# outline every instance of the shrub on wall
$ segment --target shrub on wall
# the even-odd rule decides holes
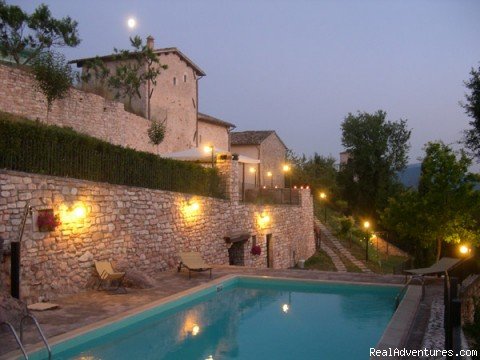
[[[45,125],[38,122],[27,121],[17,122],[10,121],[0,113],[0,168],[57,176],[68,177],[115,184],[142,187],[216,197],[223,197],[223,190],[220,177],[216,169],[206,168],[196,164],[161,158],[156,155],[119,146],[76,132],[71,129]]]

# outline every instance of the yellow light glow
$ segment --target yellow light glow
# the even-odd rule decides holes
[[[266,186],[264,184],[263,189],[266,189]]]
[[[249,171],[251,172],[249,173],[255,173],[256,171],[257,170],[253,167],[250,167]]]
[[[205,146],[204,148],[204,152],[207,153],[209,153],[213,152],[214,147],[212,146]]]
[[[279,187],[276,185],[273,187],[276,189]]]
[[[192,328],[192,335],[195,336],[200,332],[200,327],[198,326],[200,325],[194,324]]]
[[[272,172],[268,171],[267,174],[268,177],[272,177],[273,176]]]
[[[320,194],[320,198],[322,199],[326,199],[327,197],[326,193],[322,192]]]
[[[263,212],[263,213],[258,215],[258,223],[261,228],[266,228],[269,223],[271,219],[270,217],[267,213]]]
[[[370,238],[371,240],[375,240],[377,238],[376,234],[372,234]]]
[[[469,247],[465,245],[461,245],[459,249],[460,253],[464,255],[468,254],[470,252],[470,248]]]
[[[282,310],[284,313],[288,313],[289,309],[289,305],[287,304],[283,304],[282,309]]]
[[[212,355],[208,355],[210,356],[204,360],[214,360],[214,359]]]
[[[129,18],[127,21],[127,26],[131,29],[135,28],[137,23],[135,19],[133,18]]]
[[[191,217],[195,215],[199,212],[200,208],[200,205],[198,201],[194,200],[190,200],[190,201],[184,203],[184,204],[182,207],[182,211],[183,215],[187,218]]]
[[[285,164],[284,166],[283,164],[283,171],[286,172],[290,171],[290,166]]]
[[[82,205],[78,205],[80,206],[75,207],[73,211],[74,216],[77,218],[82,218],[86,216],[86,208]]]
[[[297,189],[297,186],[295,184],[294,189]]]
[[[368,229],[370,226],[370,222],[368,221],[364,221],[363,225],[365,229]]]
[[[306,189],[310,189],[309,184],[308,186],[307,184]]]
[[[69,208],[66,204],[62,204],[59,208],[59,212],[61,221],[64,224],[75,222],[77,222],[83,219],[87,216],[87,208],[82,202],[78,202]]]

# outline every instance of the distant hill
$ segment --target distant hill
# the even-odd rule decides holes
[[[417,188],[418,186],[421,173],[421,163],[416,163],[418,164],[413,164],[407,165],[407,167],[402,171],[398,173],[398,177],[400,181],[404,186],[409,187]]]

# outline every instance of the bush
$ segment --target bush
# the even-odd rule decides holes
[[[223,197],[223,191],[220,178],[216,169],[206,168],[196,164],[161,158],[151,153],[137,151],[108,143],[90,136],[77,133],[71,129],[45,125],[38,122],[26,121],[10,121],[0,113],[0,168],[57,176],[75,178],[121,185],[134,186],[216,197]]]

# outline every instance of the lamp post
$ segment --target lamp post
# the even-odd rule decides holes
[[[286,179],[287,175],[287,174],[290,170],[290,166],[286,164],[284,165],[283,166],[283,171],[285,175],[284,176]],[[288,181],[289,187],[289,195],[290,205],[292,202],[292,192],[291,185],[291,180],[289,177],[289,183]]]
[[[327,209],[326,204],[327,196],[325,192],[321,192],[320,194],[320,198],[322,199],[324,207],[324,222],[326,226],[327,218]]]
[[[212,168],[213,170],[214,164],[214,146],[212,145],[208,146],[205,146],[204,151],[207,153],[211,153],[211,160]]]
[[[366,234],[366,239],[365,237],[366,243],[366,263],[368,260],[368,255],[369,241],[368,230],[370,227],[370,222],[368,221],[364,221],[363,226],[365,230]]]
[[[273,175],[271,171],[268,171],[267,173],[267,177],[271,178],[270,179],[270,183],[272,189],[273,187]]]

